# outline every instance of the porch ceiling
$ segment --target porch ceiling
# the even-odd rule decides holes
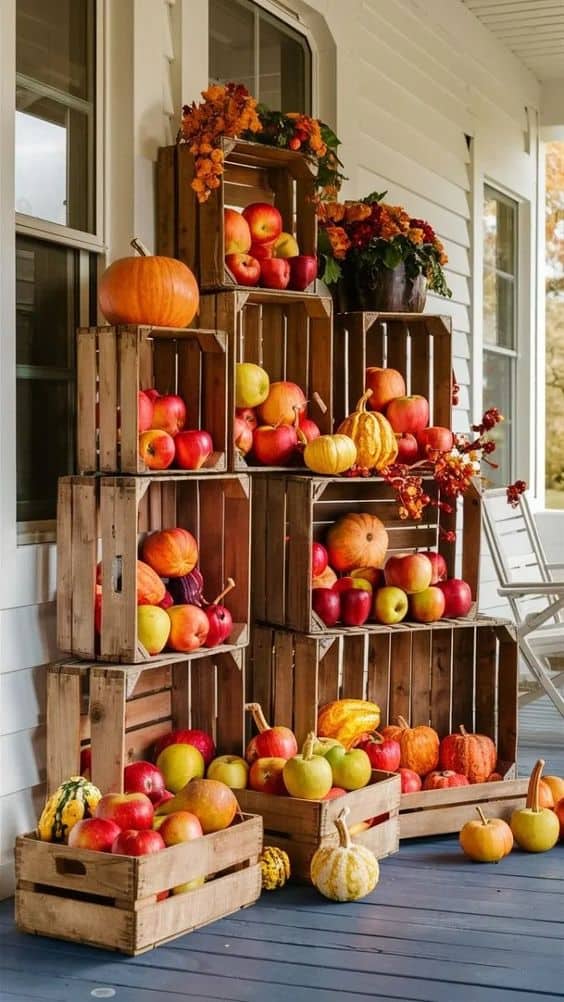
[[[533,72],[539,81],[543,82],[564,76],[564,0],[463,0],[468,9]]]

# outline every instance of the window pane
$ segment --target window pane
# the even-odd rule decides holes
[[[484,371],[483,402],[484,410],[496,406],[504,416],[505,420],[490,433],[496,444],[496,449],[489,459],[498,465],[498,469],[492,469],[485,464],[482,471],[494,486],[504,486],[513,480],[511,448],[514,420],[514,391],[513,387],[515,358],[485,350],[484,355]]]
[[[16,48],[17,72],[48,86],[85,100],[91,100],[93,92],[93,60],[94,0],[16,0]]]
[[[546,205],[545,210],[546,232],[546,441],[546,467],[545,472],[546,508],[564,509],[564,142],[553,142],[546,145]]]
[[[70,412],[71,408],[71,385],[67,380],[27,379],[17,379],[17,521],[54,519],[56,514],[57,479],[71,470],[72,445]]]
[[[16,357],[17,365],[46,366],[70,369],[73,361],[72,342],[69,332],[73,330],[75,322],[75,304],[74,287],[75,253],[63,247],[24,237],[18,235],[16,243]]]
[[[310,111],[305,91],[306,77],[305,53],[301,43],[296,39],[289,36],[265,19],[261,19],[260,27],[259,94],[260,100],[272,108],[286,112],[301,111]]]
[[[483,231],[484,240],[483,249],[484,262],[483,283],[483,302],[484,342],[512,349],[516,348],[515,327],[515,292],[516,256],[517,204],[486,187],[484,198]]]
[[[255,95],[254,40],[254,14],[252,10],[239,4],[236,0],[210,0],[209,11],[209,51],[210,79],[225,83],[231,81],[244,84],[251,93]]]
[[[484,272],[483,299],[484,341],[488,344],[509,348],[515,348],[515,313],[514,309],[515,297],[514,280],[487,268]]]

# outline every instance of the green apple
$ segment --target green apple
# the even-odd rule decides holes
[[[402,621],[406,616],[408,609],[408,598],[406,593],[400,588],[393,586],[385,586],[377,590],[375,594],[373,611],[375,619],[380,623],[390,625]]]
[[[203,778],[205,770],[204,758],[198,749],[191,745],[180,743],[167,746],[162,750],[157,759],[157,765],[165,777],[166,789],[176,794],[191,780],[195,778]]]
[[[247,782],[249,767],[248,763],[242,757],[233,755],[224,755],[216,758],[212,761],[208,767],[206,775],[208,779],[214,779],[223,782],[232,789],[245,789],[247,786]]]
[[[268,396],[270,388],[270,381],[267,372],[261,367],[253,363],[237,363],[236,368],[236,388],[235,395],[237,408],[253,408],[264,402]]]
[[[313,746],[313,755],[325,756],[329,750],[335,747],[345,747],[336,739],[324,737],[316,737]]]
[[[310,800],[322,800],[333,786],[333,778],[332,769],[325,757],[313,754],[313,747],[316,739],[315,734],[310,733],[305,741],[302,752],[286,762],[283,771],[283,778],[284,784],[289,794],[294,797]]]
[[[331,767],[333,778],[333,785],[341,787],[348,791],[359,789],[367,785],[371,777],[372,767],[367,753],[358,747],[347,751],[343,746],[330,749],[324,757]]]

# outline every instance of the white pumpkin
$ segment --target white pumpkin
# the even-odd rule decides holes
[[[313,884],[323,895],[331,900],[344,902],[357,900],[364,897],[374,889],[379,880],[379,868],[377,860],[373,853],[364,846],[352,843],[345,819],[350,810],[346,807],[334,822],[339,836],[339,846],[320,847],[313,856],[310,866],[310,876]]]

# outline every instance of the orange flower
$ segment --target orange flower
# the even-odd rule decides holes
[[[363,221],[371,216],[371,206],[367,204],[358,202],[351,202],[349,203],[345,203],[345,219],[347,223]]]
[[[337,223],[342,221],[345,216],[345,206],[337,202],[319,202],[316,210],[318,218],[321,222],[332,222]]]
[[[416,227],[414,228],[410,228],[407,235],[409,239],[413,244],[420,245],[424,242],[424,233],[422,229]]]
[[[330,242],[333,255],[337,260],[341,260],[345,258],[347,252],[351,245],[350,241],[344,229],[339,226],[330,225],[325,229]]]

